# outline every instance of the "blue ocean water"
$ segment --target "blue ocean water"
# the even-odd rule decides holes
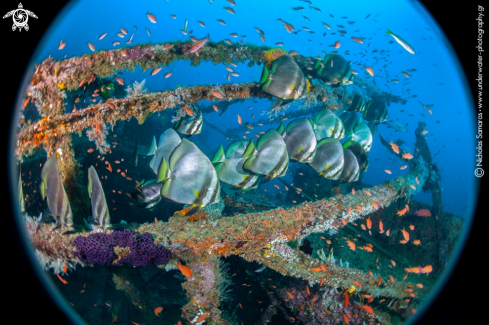
[[[414,131],[419,120],[427,123],[429,145],[443,176],[441,181],[445,211],[461,216],[466,214],[474,196],[473,170],[475,141],[474,114],[464,91],[463,73],[457,63],[448,41],[442,37],[437,26],[409,1],[377,1],[371,4],[363,1],[333,2],[326,5],[314,3],[321,12],[309,8],[308,3],[297,1],[238,1],[234,7],[225,1],[151,1],[139,2],[136,7],[132,1],[83,1],[70,4],[54,24],[37,54],[41,59],[50,55],[57,59],[79,55],[90,52],[86,42],[93,43],[97,51],[118,48],[112,45],[113,41],[125,42],[115,34],[123,28],[134,34],[133,43],[158,43],[174,40],[186,41],[189,37],[180,33],[188,19],[188,30],[199,39],[209,34],[212,41],[228,39],[273,47],[276,42],[283,42],[285,51],[295,50],[304,55],[323,56],[323,51],[330,52],[334,43],[340,41],[339,54],[351,53],[347,58],[362,77],[368,77],[363,67],[370,66],[375,72],[374,81],[380,89],[409,99],[406,105],[393,103],[389,108],[389,119],[408,124],[408,133],[396,132],[381,124],[378,130],[388,140],[403,139],[409,148],[414,148]],[[126,82],[146,80],[148,91],[159,91],[179,85],[216,84],[227,84],[227,72],[222,65],[202,64],[198,67],[190,67],[189,62],[177,61],[164,68],[161,73],[151,77],[151,70],[121,73]],[[375,185],[409,172],[400,170],[401,161],[388,161],[389,155],[376,136],[370,154],[370,165],[362,181]],[[210,114],[205,119],[224,128],[231,126],[236,127],[236,113],[253,103],[253,113],[257,116],[271,105],[268,101],[248,102],[233,105],[221,116]],[[262,66],[247,67],[243,65],[236,70],[240,75],[233,82],[251,82],[260,79]],[[411,55],[396,42],[388,44],[394,39],[386,33],[387,28],[401,36],[415,48],[417,54]],[[419,193],[413,198],[431,205],[431,193]],[[348,33],[344,38],[333,34],[338,25],[344,25]],[[288,33],[279,18],[293,25],[298,34]],[[215,131],[215,149],[220,142],[226,146],[225,140]],[[153,24],[145,17],[148,12],[157,16],[157,23]],[[255,26],[265,31],[265,43],[262,42]],[[366,38],[364,45],[354,42],[352,36]],[[407,80],[400,72],[416,68]],[[431,115],[421,104],[434,104]],[[64,50],[57,50],[60,40],[67,42]],[[235,8],[235,15],[225,11],[224,6]],[[228,34],[235,33],[247,36],[235,39]],[[304,6],[305,10],[295,11],[290,8]],[[106,31],[108,35],[100,41],[98,37]],[[316,34],[309,33],[301,27],[307,27]],[[392,175],[385,174],[384,169],[392,170]],[[170,79],[163,76],[168,72],[172,72]],[[324,27],[323,22],[331,26],[331,30]],[[398,79],[400,83],[391,83],[391,79]],[[224,20],[226,25],[219,24],[218,19]],[[205,22],[205,27],[200,26],[197,21]],[[151,37],[146,33],[145,28],[150,29]]]

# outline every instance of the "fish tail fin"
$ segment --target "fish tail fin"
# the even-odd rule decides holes
[[[269,78],[270,74],[270,72],[267,66],[265,65],[264,65],[261,76],[260,81],[259,83],[262,84],[266,82]]]
[[[278,126],[277,132],[283,137],[285,134],[285,128],[283,122],[281,122],[279,128]]]
[[[255,152],[256,154],[256,147],[253,141],[254,140],[250,140],[250,141],[243,154],[242,157],[247,157],[253,155]]]
[[[162,182],[166,180],[170,177],[171,172],[168,164],[165,158],[163,156],[162,159],[158,168],[157,179],[156,177],[156,182]]]
[[[214,155],[211,162],[214,164],[215,163],[222,162],[220,163],[224,162],[225,158],[224,147],[223,149],[222,143],[219,148]]]

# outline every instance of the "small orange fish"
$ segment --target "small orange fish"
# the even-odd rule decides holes
[[[311,299],[311,302],[314,302],[316,300],[318,293],[314,294],[316,295]]]
[[[401,231],[405,240],[407,241],[405,242],[409,241],[409,236],[410,238],[409,234],[405,229],[404,227]]]
[[[294,299],[294,297],[290,292],[286,291],[287,295],[292,299]]]
[[[356,205],[354,209],[354,211],[359,212],[363,211],[362,210],[362,207],[360,205]]]
[[[212,105],[214,110],[217,112],[219,111],[217,106],[216,105]]]
[[[306,291],[307,295],[310,295],[310,291],[309,286],[306,286]]]
[[[243,309],[242,305],[239,303],[240,308]]]
[[[156,74],[160,71],[161,71],[162,67],[157,67],[159,68],[154,69],[151,74],[151,75],[155,75]]]
[[[371,192],[369,190],[365,189],[362,190],[369,196],[371,196]]]
[[[366,222],[368,230],[369,229],[371,229],[372,225],[372,220],[371,222],[370,218],[371,217],[367,218]]]
[[[95,149],[91,148],[87,150],[88,153],[92,153],[94,150]]]
[[[159,317],[161,315],[158,315],[162,312],[163,308],[163,307],[160,306],[160,307],[155,308],[154,311],[155,315]]]
[[[111,172],[112,172],[112,168],[109,162],[108,165],[107,169]]]
[[[116,315],[111,322],[111,323],[115,323],[117,320],[117,315]]]
[[[375,209],[379,209],[379,205],[375,202],[372,201],[370,202]]]
[[[67,264],[65,264],[63,268],[63,272],[66,273],[67,273],[68,267],[67,269]]]
[[[89,42],[87,42],[88,46],[89,47],[91,51],[95,51],[95,48],[93,44]]]
[[[62,50],[65,46],[66,45],[66,41],[64,42],[63,43],[61,39],[60,42],[58,49],[58,50]]]
[[[352,208],[350,207],[349,207],[346,213],[346,215],[350,214]]]
[[[389,236],[390,236],[390,230],[389,228],[386,232],[386,235]]]
[[[354,188],[352,188],[352,194],[355,195],[355,193],[356,193]]]
[[[395,282],[394,277],[391,275],[389,275],[390,280],[393,284]]]
[[[416,216],[423,217],[430,217],[431,215],[431,214],[430,210],[426,209],[420,209],[415,212]]]
[[[385,172],[388,174],[392,174],[392,172],[390,170],[386,169],[385,168]]]
[[[367,66],[366,70],[369,75],[374,76],[374,72],[372,68],[368,67]]]
[[[364,309],[367,313],[374,314],[374,312],[372,308],[372,307],[365,305],[359,305],[360,308]]]
[[[361,283],[357,281],[353,281],[353,284],[356,286],[361,288],[362,287]]]
[[[334,48],[336,49],[340,47],[341,45],[341,43],[342,42],[338,41],[334,44]]]
[[[165,74],[165,78],[169,78],[172,74],[173,73],[169,72]]]
[[[241,126],[242,122],[242,119],[240,115],[238,113],[237,118],[238,122]]]
[[[124,85],[124,82],[122,78],[118,77],[116,77],[117,82],[122,85]]]
[[[323,270],[319,267],[315,267],[317,268],[313,268],[310,270],[316,272],[320,272]]]
[[[25,108],[29,102],[30,98],[28,97],[24,102],[22,106],[22,108]]]
[[[417,246],[418,245],[420,245],[420,240],[419,239],[415,239],[413,242],[413,244]]]
[[[421,283],[417,283],[416,286],[420,288],[423,288],[423,284]]]
[[[412,231],[413,230],[415,229],[415,226],[411,224],[409,227]]]
[[[391,141],[390,143],[389,143],[392,149],[395,153],[399,154],[399,149],[398,145]]]
[[[155,15],[148,13],[146,14],[147,18],[151,21],[149,22],[155,23],[157,22],[156,17]]]
[[[383,232],[384,234],[383,224],[382,220],[379,221],[379,227],[381,235]]]
[[[215,90],[211,91],[210,93],[217,98],[221,99],[225,97],[225,95],[219,91]]]
[[[323,285],[324,281],[323,275],[322,277],[321,275],[319,286],[320,284],[320,287]]]
[[[412,154],[408,153],[404,153],[402,156],[403,159],[411,159],[413,158]]]
[[[366,226],[363,224],[361,224],[361,228],[364,230],[366,230]]]
[[[349,297],[348,292],[345,292],[344,308],[348,308],[347,307],[349,303]]]
[[[178,268],[184,276],[188,277],[188,278],[192,277],[192,271],[186,266],[182,265],[180,261],[179,261],[177,265]]]
[[[415,180],[418,185],[420,184],[420,183],[417,176],[416,176]]]
[[[64,279],[57,273],[56,274],[60,281],[64,284],[68,284],[68,282]]]
[[[407,165],[404,165],[399,168],[402,170],[403,170],[407,168]]]
[[[190,116],[194,116],[194,112],[187,106],[186,105],[183,107],[185,112],[186,112],[186,114]]]
[[[209,312],[207,312],[202,314],[195,320],[194,324],[195,322],[196,324],[202,322],[209,316]],[[241,305],[240,306],[241,308]]]
[[[342,316],[345,323],[345,324],[349,324],[349,319],[346,315],[346,314],[343,313]]]
[[[400,210],[398,210],[396,214],[400,216],[406,215],[405,214],[407,210],[405,207],[404,209]]]
[[[351,242],[353,241],[348,240],[347,243],[350,249],[354,251],[355,251],[356,246],[355,243]]]

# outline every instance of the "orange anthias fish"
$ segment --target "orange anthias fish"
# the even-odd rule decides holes
[[[420,184],[420,183],[417,176],[416,176],[415,180],[418,185]]]
[[[190,53],[194,53],[198,51],[203,47],[204,47],[207,42],[209,41],[210,36],[208,33],[207,37],[197,41],[194,43],[193,44],[190,50]]]
[[[355,243],[351,242],[353,241],[348,240],[347,243],[350,249],[354,251],[355,251],[355,247],[356,247]]]
[[[334,48],[336,49],[340,47],[341,45],[341,43],[342,42],[338,41],[334,44]]]
[[[361,38],[356,37],[352,37],[352,39],[356,42],[360,43],[361,44],[365,43],[364,42]]]
[[[348,308],[347,307],[349,303],[349,297],[348,292],[345,292],[345,295],[344,308]]]
[[[405,242],[409,241],[410,236],[409,235],[409,234],[405,229],[404,227],[401,231],[403,235],[404,239],[405,240],[407,241]]]
[[[369,196],[371,196],[371,192],[369,190],[365,189],[362,190]]]
[[[95,51],[95,48],[93,44],[89,42],[87,42],[88,46],[89,47],[91,51]]]
[[[56,274],[60,281],[64,284],[68,284],[68,282],[64,279],[57,273]]]
[[[225,97],[225,95],[221,92],[217,90],[212,90],[210,93],[217,98],[221,99]]]
[[[319,285],[322,286],[324,282],[324,280],[323,276],[321,276]]]
[[[418,245],[420,245],[420,241],[421,240],[417,239],[413,241],[413,244],[417,246]]]
[[[184,111],[185,111],[187,115],[192,116],[194,116],[194,112],[188,107],[185,105],[184,107]]]
[[[292,299],[294,299],[294,297],[290,292],[286,291],[287,295]]]
[[[424,267],[420,267],[406,268],[404,269],[409,273],[421,274],[420,273],[428,274],[432,272],[432,265],[428,265]]]
[[[58,49],[58,50],[62,50],[65,46],[66,45],[66,41],[64,42],[63,43],[61,39],[60,42]]]
[[[374,312],[372,308],[373,307],[371,307],[367,305],[360,305],[358,306],[367,312],[371,314],[374,314]]]
[[[430,210],[426,209],[420,209],[415,212],[416,216],[423,217],[430,217],[431,215],[431,214]]]
[[[392,174],[392,172],[390,170],[386,169],[385,168],[385,172],[388,174]]]
[[[188,277],[188,278],[192,277],[192,271],[186,266],[182,265],[180,261],[179,261],[177,265],[178,268],[184,276]]]
[[[158,315],[162,312],[163,308],[164,307],[158,307],[154,309],[154,311],[155,315],[159,317],[161,315]]]
[[[155,75],[156,74],[160,71],[161,71],[162,67],[160,67],[155,69],[154,69],[151,74],[151,75]]]
[[[398,145],[391,141],[390,143],[389,143],[392,149],[395,153],[399,154],[399,149]]]
[[[372,223],[371,219],[370,221],[370,216],[366,221],[367,225],[367,228],[370,229],[371,229]]]
[[[196,324],[201,322],[205,320],[209,315],[209,312],[208,312],[201,314],[195,321]]]
[[[116,77],[117,82],[122,85],[124,85],[124,82],[122,78],[118,77]]]
[[[152,14],[148,13],[146,15],[149,20],[153,23],[156,23],[157,21],[156,16]]]
[[[237,118],[238,122],[241,126],[242,122],[242,119],[240,115],[238,113]]]
[[[382,220],[379,221],[379,227],[381,235],[383,232],[384,234],[383,224]]]
[[[402,156],[403,159],[412,159],[413,157],[411,153],[404,153]]]
[[[370,202],[375,209],[379,209],[379,205],[375,202],[372,201]]]
[[[219,111],[217,106],[216,105],[212,105],[214,110],[217,112]]]
[[[407,209],[408,208],[403,208],[405,209],[400,210],[396,213],[397,215],[402,216],[406,213]]]
[[[374,76],[374,72],[372,68],[368,67],[367,66],[366,70],[369,75]]]

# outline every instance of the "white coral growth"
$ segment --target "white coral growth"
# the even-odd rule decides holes
[[[146,93],[148,89],[144,89],[145,79],[139,83],[136,81],[125,89],[127,93],[126,98],[130,98],[139,96]]]

